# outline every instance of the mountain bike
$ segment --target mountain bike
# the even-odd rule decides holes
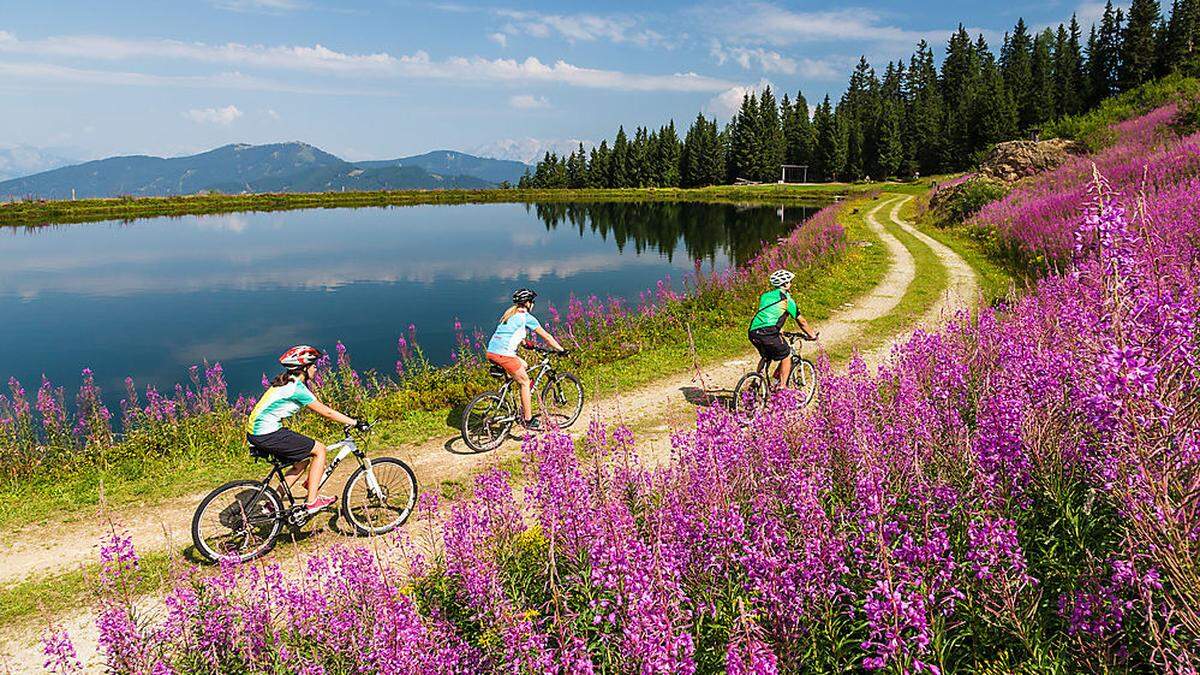
[[[198,552],[211,562],[227,561],[246,562],[266,554],[274,547],[284,527],[302,528],[312,517],[303,502],[297,503],[284,477],[284,470],[294,463],[282,462],[266,450],[250,446],[250,456],[270,462],[271,469],[263,480],[235,480],[218,487],[202,500],[193,517],[191,529],[193,542]],[[323,474],[320,484],[322,488],[339,464],[351,455],[360,463],[343,487],[340,514],[362,536],[386,534],[406,521],[416,504],[417,484],[413,470],[400,459],[389,457],[369,458],[351,436],[352,427],[345,427],[343,439],[328,446],[328,452],[335,455]],[[281,489],[274,488],[273,481],[278,482]]]
[[[734,412],[747,421],[751,420],[767,406],[772,390],[773,379],[768,371],[774,360],[760,359],[757,369],[742,376],[735,387],[733,394]],[[801,405],[806,406],[814,399],[817,392],[818,383],[814,364],[809,360],[801,356],[797,341],[815,341],[817,336],[810,336],[804,333],[785,332],[781,333],[790,346],[792,367],[786,387],[798,390]]]
[[[503,368],[492,364],[488,375],[503,381],[498,389],[482,393],[471,400],[464,411],[461,423],[462,436],[468,447],[477,452],[487,451],[498,447],[507,437],[513,425],[520,419],[519,387]],[[542,354],[542,361],[527,368],[531,378],[531,388],[540,404],[543,420],[558,428],[567,428],[577,420],[583,407],[584,393],[579,379],[573,374],[556,370],[551,362],[551,357],[560,353],[544,347],[528,346],[531,350]]]

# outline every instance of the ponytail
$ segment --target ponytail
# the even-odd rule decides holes
[[[295,379],[306,379],[306,377],[303,370],[297,371],[286,370],[270,381],[271,387],[280,387],[290,383]]]
[[[527,309],[526,304],[514,304],[504,313],[500,319],[500,323],[505,323],[515,314],[522,309]]]

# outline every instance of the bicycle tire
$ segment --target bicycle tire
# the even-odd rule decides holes
[[[789,378],[790,387],[796,390],[799,394],[800,403],[802,407],[807,406],[815,399],[819,385],[815,365],[807,359],[801,357],[794,362]]]
[[[571,373],[557,373],[543,386],[542,395],[542,410],[544,415],[554,418],[546,420],[561,428],[568,428],[576,422],[583,409],[585,395],[584,390],[578,377]],[[574,394],[567,395],[563,392],[568,388],[573,392],[577,392],[577,398],[573,404],[569,402]],[[552,404],[560,407],[551,408]]]
[[[229,561],[246,562],[262,556],[271,551],[274,547],[284,524],[284,511],[282,501],[274,488],[260,481],[248,480],[235,480],[227,483],[210,492],[201,502],[194,514],[191,527],[193,543],[200,555],[211,562]],[[217,514],[218,523],[232,530],[239,523],[245,527],[253,517],[246,515],[247,510],[253,511],[261,499],[267,500],[266,508],[274,510],[273,518],[263,514],[256,525],[267,525],[268,529],[258,545],[247,552],[240,547],[235,555],[229,555],[228,550],[222,551],[210,544],[212,533],[202,532],[204,517],[210,508],[222,495],[233,491],[261,493],[258,499],[248,502],[243,500],[254,496],[234,493],[231,503],[219,505],[220,510]],[[233,523],[227,524],[226,515]]]
[[[464,409],[460,431],[467,446],[476,452],[492,450],[502,444],[515,422],[515,416],[506,399],[497,392],[492,391],[482,393],[473,398]],[[508,418],[503,422],[498,422],[497,418]]]
[[[360,536],[383,535],[400,526],[408,519],[416,505],[418,490],[415,474],[407,464],[398,458],[382,457],[370,460],[374,472],[381,489],[385,491],[385,506],[392,507],[390,499],[395,493],[392,484],[384,485],[385,480],[381,475],[386,467],[396,468],[399,472],[398,476],[407,495],[401,499],[403,506],[399,511],[393,510],[394,516],[388,522],[380,524],[372,520],[363,521],[355,507],[371,503],[376,497],[371,495],[365,479],[366,473],[366,466],[359,466],[346,483],[342,496],[342,514]],[[353,496],[356,488],[361,485],[362,497]]]
[[[747,421],[752,420],[766,405],[769,393],[767,380],[760,372],[748,372],[740,378],[734,390],[733,397],[733,409],[735,414]]]

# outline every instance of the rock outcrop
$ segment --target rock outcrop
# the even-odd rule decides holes
[[[1008,183],[1051,169],[1063,163],[1072,155],[1087,153],[1086,146],[1078,142],[1062,139],[1052,139],[1043,141],[1010,141],[997,144],[981,163],[979,173],[983,176]]]

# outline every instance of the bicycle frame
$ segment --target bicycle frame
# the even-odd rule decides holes
[[[782,334],[788,343],[790,350],[790,354],[788,358],[791,359],[793,367],[802,359],[800,351],[796,345],[797,341],[802,342],[802,337],[798,334],[786,332]],[[756,370],[761,374],[768,375],[771,365],[778,362],[773,360],[765,358],[761,358]]]
[[[368,488],[377,497],[380,493],[380,488],[376,477],[371,469],[371,463],[365,452],[361,451],[353,439],[348,434],[340,441],[327,446],[327,451],[335,454],[323,473],[318,489],[322,489],[340,463],[348,456],[354,455],[361,465],[366,468],[366,479]],[[294,507],[296,503],[292,490],[285,477],[285,465],[273,460],[268,459],[272,464],[272,469],[263,481],[264,489],[271,484],[273,478],[277,478],[283,488],[283,496],[288,502],[288,508]]]
[[[548,355],[544,355],[539,363],[528,367],[531,377],[530,388],[532,393],[537,391],[544,377],[548,377],[555,372]],[[518,394],[514,390],[515,381],[508,374],[497,392],[502,400],[507,400],[511,396],[515,398]],[[519,414],[520,409],[519,400],[514,400],[514,408]]]

